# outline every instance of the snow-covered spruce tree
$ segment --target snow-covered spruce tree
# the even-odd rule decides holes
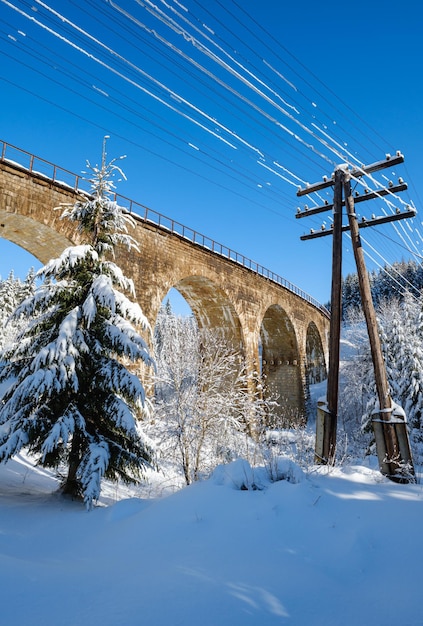
[[[8,319],[18,303],[16,297],[18,279],[15,279],[13,269],[6,279],[0,281],[0,348],[2,348],[8,341],[12,333],[10,327],[7,329],[7,323]]]
[[[122,173],[114,160],[107,164],[104,142],[101,166],[89,167],[92,172],[92,198],[62,208],[62,218],[75,222],[86,243],[67,248],[59,258],[50,261],[36,274],[45,280],[15,311],[14,316],[26,315],[31,322],[3,356],[5,363],[0,378],[13,381],[5,395],[0,410],[0,461],[5,462],[24,448],[35,455],[42,466],[58,468],[64,465],[67,470],[62,485],[63,493],[83,498],[88,509],[99,498],[102,477],[131,483],[137,482],[146,466],[152,462],[152,450],[142,433],[136,416],[143,410],[145,399],[144,389],[139,379],[123,366],[122,357],[152,365],[146,344],[138,329],[147,330],[148,324],[138,304],[133,303],[126,294],[135,296],[133,284],[113,261],[115,245],[125,245],[130,251],[137,243],[128,233],[128,227],[135,223],[110,197],[115,173]]]
[[[410,429],[410,441],[416,463],[421,466],[423,457],[423,332],[422,299],[417,299],[409,293],[405,293],[401,302],[396,298],[382,301],[378,308],[379,329],[388,382],[392,399],[404,409]],[[354,437],[354,426],[360,413],[359,407],[365,407],[362,411],[362,431],[367,434],[367,444],[371,445],[374,440],[371,420],[373,411],[377,409],[378,403],[372,362],[370,356],[370,348],[367,336],[360,336],[361,323],[357,322],[350,327],[350,334],[357,347],[357,353],[354,360],[350,360],[343,365],[342,376],[346,381],[341,393],[340,402],[341,411],[350,416],[349,435]]]
[[[24,282],[14,276],[14,270],[10,272],[7,279],[0,282],[0,349],[2,349],[11,342],[18,332],[26,324],[26,320],[21,317],[20,319],[10,318],[18,304],[34,292],[34,281],[35,273],[32,267],[28,273]]]
[[[403,341],[394,354],[397,365],[396,387],[398,391],[399,402],[405,411],[410,430],[410,441],[415,461],[418,465],[423,465],[423,328],[422,299],[417,299],[407,291],[401,304],[401,320],[403,328]]]

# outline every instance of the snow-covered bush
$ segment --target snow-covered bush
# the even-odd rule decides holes
[[[115,247],[122,244],[130,250],[138,244],[128,233],[128,227],[134,226],[134,220],[110,198],[114,175],[121,172],[114,160],[106,164],[104,143],[101,167],[92,167],[92,197],[61,208],[63,218],[75,223],[85,243],[65,249],[59,258],[49,261],[36,275],[45,281],[18,306],[13,315],[14,320],[25,316],[28,323],[2,356],[4,365],[0,373],[0,381],[10,378],[13,382],[4,396],[0,412],[0,461],[6,462],[24,447],[34,454],[43,467],[67,468],[62,491],[75,497],[83,497],[88,509],[99,498],[102,477],[136,483],[146,465],[152,462],[152,450],[142,433],[137,419],[145,404],[145,392],[140,380],[123,365],[123,357],[132,362],[143,361],[147,366],[152,363],[145,340],[138,329],[147,330],[148,324],[139,306],[127,297],[135,296],[133,284],[113,261]]]
[[[259,477],[260,471],[255,468],[245,459],[238,459],[230,463],[217,466],[214,470],[212,476],[212,481],[218,485],[227,485],[235,489],[244,491],[249,490],[259,490],[263,488],[263,476]]]
[[[315,447],[315,433],[308,429],[298,424],[289,428],[269,429],[265,429],[260,440],[260,446],[261,462],[266,467],[269,477],[273,481],[290,478],[282,477],[287,467],[291,464],[299,468],[304,472],[309,472],[314,465]]]
[[[286,481],[293,484],[302,482],[305,476],[300,466],[290,459],[286,457],[275,458],[274,468],[274,473],[270,474],[267,467],[259,466],[254,466],[244,459],[238,459],[226,465],[220,465],[214,470],[211,478],[214,483],[218,485],[227,485],[237,490],[248,491],[264,490],[271,482]]]
[[[255,456],[260,427],[264,422],[271,403],[263,399],[256,380],[249,380],[241,354],[232,348],[221,332],[199,330],[194,318],[174,316],[168,304],[159,315],[155,331],[155,353],[157,365],[155,384],[155,407],[154,418],[150,428],[151,437],[156,438],[161,457],[177,464],[181,470],[186,484],[190,484],[201,476],[208,475],[219,463],[231,461],[239,457]]]

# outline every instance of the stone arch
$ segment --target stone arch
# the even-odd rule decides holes
[[[176,289],[186,301],[191,309],[200,331],[216,331],[224,339],[225,351],[227,346],[229,351],[238,353],[245,358],[245,351],[242,324],[233,304],[226,293],[212,279],[197,275],[192,275],[181,278],[166,288],[163,284],[161,288],[161,306],[171,287]],[[149,375],[150,390],[154,388],[154,379]],[[156,310],[153,316],[155,327],[159,310]],[[190,358],[190,354],[185,358]],[[234,381],[236,375],[234,371]]]
[[[265,393],[277,397],[279,404],[278,413],[283,417],[286,405],[302,414],[304,409],[304,391],[302,381],[300,362],[300,354],[294,325],[284,309],[279,305],[275,304],[270,306],[265,313],[262,322],[260,332],[262,367],[262,374],[264,378]]]
[[[171,286],[178,290],[185,299],[191,308],[196,319],[200,329],[204,329],[217,330],[223,333],[228,342],[234,349],[244,355],[244,344],[243,333],[241,322],[233,304],[224,290],[209,278],[197,275],[191,275],[178,280]],[[167,294],[170,288],[166,290]]]
[[[35,257],[43,264],[47,263],[50,259],[60,256],[64,249],[74,244],[69,233],[58,232],[55,228],[48,224],[42,223],[30,217],[16,213],[11,213],[0,211],[1,230],[0,235],[4,238],[17,245]]]
[[[315,323],[312,321],[308,324],[306,338],[306,375],[308,384],[313,384],[321,382],[327,378],[327,372],[323,344],[317,327]]]

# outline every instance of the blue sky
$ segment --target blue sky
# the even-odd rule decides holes
[[[418,208],[415,219],[364,231],[363,236],[369,269],[404,258],[419,258],[422,249],[420,208],[423,192],[420,168],[423,133],[421,119],[422,7],[417,0],[395,6],[381,1],[348,3],[320,2],[285,3],[278,0],[185,0],[151,1],[50,0],[33,2],[0,0],[0,139],[79,174],[87,161],[99,162],[104,134],[109,135],[108,156],[127,155],[122,165],[128,180],[118,184],[118,192],[174,219],[239,252],[291,281],[322,302],[329,300],[331,276],[331,236],[304,242],[299,237],[311,228],[330,223],[330,214],[295,220],[296,206],[312,205],[312,200],[295,197],[299,181],[315,182],[332,173],[338,163],[368,164],[400,150],[405,156],[405,164],[381,173],[390,179],[404,178],[410,189],[391,201],[402,210],[407,202]],[[37,261],[0,239],[0,276],[5,277],[13,267],[19,276]],[[357,210],[363,216],[395,210],[380,200],[362,203]],[[344,275],[355,270],[349,239],[344,235]],[[321,198],[332,200],[330,189]]]

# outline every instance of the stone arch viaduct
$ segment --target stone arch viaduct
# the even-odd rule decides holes
[[[232,344],[244,354],[249,369],[264,372],[267,384],[290,408],[302,410],[306,378],[315,383],[326,376],[329,315],[323,307],[296,287],[253,262],[180,224],[121,196],[116,196],[117,201],[134,215],[137,223],[134,235],[140,245],[140,253],[118,250],[116,261],[126,274],[134,280],[138,301],[153,328],[161,304],[171,287],[176,288],[188,302],[201,328],[220,328]],[[53,209],[63,203],[72,203],[83,193],[86,182],[78,176],[1,141],[0,144],[0,235],[28,251],[43,263],[59,255],[65,247],[79,243],[73,225],[60,218],[60,212]]]

